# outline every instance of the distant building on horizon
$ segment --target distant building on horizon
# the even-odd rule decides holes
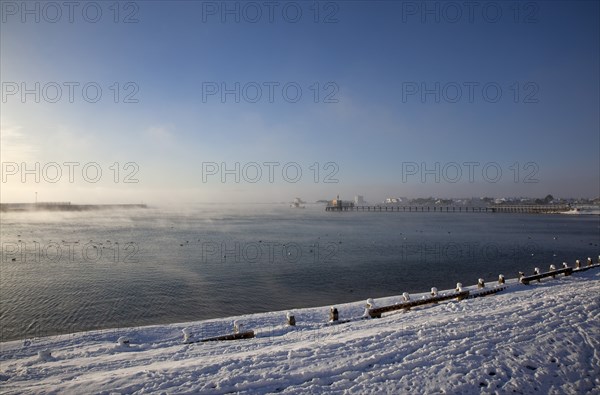
[[[354,198],[354,203],[357,205],[365,205],[364,196],[360,195],[356,195]]]
[[[409,202],[407,198],[399,197],[389,197],[391,198],[387,198],[384,200],[384,204],[401,204]]]
[[[354,206],[354,202],[352,201],[344,201],[339,198],[339,195],[337,195],[336,199],[331,200],[329,203],[330,206],[337,207],[352,207]]]

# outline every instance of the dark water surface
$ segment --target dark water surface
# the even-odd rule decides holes
[[[252,205],[232,207],[217,205],[204,205],[185,211],[154,209],[68,213],[1,213],[2,259],[0,265],[0,325],[1,341],[85,330],[189,321],[248,313],[333,304],[408,292],[423,292],[435,286],[440,289],[454,287],[455,283],[474,284],[480,277],[495,282],[499,273],[515,278],[519,270],[531,273],[536,265],[541,268],[591,257],[596,261],[600,252],[600,216],[588,216],[469,213],[326,213],[322,205],[308,205],[306,209],[291,209],[286,205]]]

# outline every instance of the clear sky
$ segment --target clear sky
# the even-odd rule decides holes
[[[596,197],[600,196],[600,42],[600,7],[598,1],[485,2],[343,1],[204,2],[200,1],[74,2],[2,2],[0,36],[2,202],[42,200],[85,202],[139,202],[290,201],[297,196],[310,200],[360,194],[373,203],[390,196],[418,197],[525,196]]]

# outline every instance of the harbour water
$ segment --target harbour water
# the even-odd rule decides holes
[[[456,283],[473,284],[480,278],[495,282],[499,273],[515,278],[519,271],[532,272],[534,267],[542,268],[589,257],[596,260],[600,251],[600,217],[596,215],[544,215],[476,213],[409,213],[325,212],[323,205],[306,205],[306,209],[291,209],[288,204],[235,206],[208,204],[181,210],[157,208],[76,212],[39,212],[3,213],[1,220],[2,257],[0,265],[0,319],[1,341],[96,329],[190,321],[250,313],[334,304],[409,292],[423,292],[434,286],[439,289],[452,288]]]

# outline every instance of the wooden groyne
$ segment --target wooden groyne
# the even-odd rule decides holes
[[[565,212],[570,210],[570,206],[566,205],[505,205],[478,207],[452,206],[388,206],[384,205],[376,206],[364,206],[344,205],[340,206],[328,205],[324,210],[330,212],[415,212],[462,213],[516,213],[539,214],[548,214]]]
[[[438,292],[437,288],[432,287],[429,295],[422,296],[418,299],[412,299],[408,293],[403,293],[402,301],[378,307],[373,299],[367,299],[364,314],[359,317],[350,317],[346,319],[341,319],[339,311],[335,306],[330,306],[328,320],[324,325],[334,325],[348,323],[361,320],[379,318],[384,314],[400,311],[409,312],[412,308],[436,305],[442,302],[453,300],[461,301],[467,299],[479,298],[497,294],[517,284],[528,285],[533,282],[539,282],[543,279],[550,277],[555,278],[560,275],[567,276],[592,269],[600,268],[600,255],[596,264],[588,257],[587,262],[575,261],[575,267],[570,267],[565,261],[559,269],[553,264],[549,266],[549,270],[545,272],[536,267],[533,274],[526,276],[524,272],[519,272],[519,277],[509,285],[501,273],[498,277],[497,284],[487,284],[481,277],[475,286],[464,288],[462,283],[457,283],[455,289],[450,291]],[[233,333],[201,339],[192,339],[191,328],[183,328],[183,343],[198,343],[216,341],[225,341],[251,339],[257,336],[252,330],[242,331],[243,324],[236,320],[233,324]],[[285,316],[285,326],[294,328],[297,324],[296,317],[289,312]]]

